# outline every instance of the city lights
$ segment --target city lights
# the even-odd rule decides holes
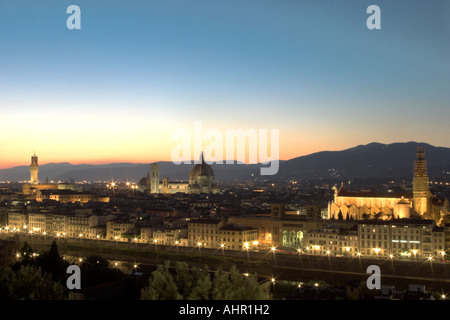
[[[217,259],[218,265],[228,265],[238,261],[238,272],[246,282],[254,270],[270,276],[263,282],[273,296],[284,295],[284,286],[289,287],[292,294],[302,295],[313,289],[316,296],[329,289],[329,284],[321,277],[322,271],[339,273],[345,279],[362,274],[367,266],[377,266],[376,257],[387,278],[406,279],[409,271],[415,277],[444,280],[446,273],[441,271],[446,264],[446,230],[430,219],[399,219],[393,212],[403,205],[405,215],[414,211],[413,199],[392,193],[392,198],[377,197],[381,208],[395,217],[371,217],[367,209],[366,218],[358,219],[359,202],[345,211],[346,217],[339,220],[324,218],[347,200],[357,195],[361,205],[369,206],[365,195],[371,192],[345,192],[345,185],[334,189],[334,202],[328,208],[320,203],[303,206],[295,203],[268,203],[266,191],[283,193],[290,192],[291,197],[298,197],[299,188],[285,191],[286,186],[280,183],[278,188],[264,183],[258,186],[259,192],[248,194],[249,186],[244,186],[241,193],[237,188],[227,194],[201,195],[178,192],[173,197],[169,187],[184,186],[184,182],[170,184],[166,177],[160,185],[148,175],[139,181],[139,188],[132,182],[113,181],[107,184],[116,191],[105,190],[105,181],[98,182],[96,191],[109,201],[79,203],[80,196],[70,203],[49,202],[52,206],[47,208],[44,200],[35,209],[33,204],[18,201],[18,207],[13,207],[4,220],[10,224],[0,228],[6,238],[11,231],[17,237],[48,245],[55,239],[67,255],[66,262],[80,266],[87,266],[91,258],[78,258],[83,255],[107,252],[108,268],[116,268],[116,272],[127,271],[129,277],[152,276],[150,266],[172,257],[185,259],[188,264],[208,262]],[[16,263],[30,262],[37,266],[41,263],[38,252],[13,248],[10,258]],[[27,197],[50,194],[55,191],[41,192],[38,183],[31,186]],[[319,199],[329,184],[306,190]],[[426,262],[431,275],[420,273],[415,266]],[[310,279],[305,286],[286,269]],[[42,184],[42,191],[56,190],[56,186]],[[237,207],[246,214],[222,214],[231,212]],[[444,294],[433,292],[435,298],[447,299]],[[309,270],[317,270],[317,277],[308,276]],[[152,177],[158,178],[157,171],[151,166]],[[149,190],[154,182],[160,191]],[[389,183],[389,191],[396,182],[392,179]],[[203,171],[211,175],[211,171],[204,166]],[[28,205],[34,209],[22,209]],[[153,193],[162,193],[153,198]],[[268,211],[260,214],[259,209]]]

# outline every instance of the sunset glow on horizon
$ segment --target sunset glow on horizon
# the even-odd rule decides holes
[[[337,151],[373,142],[388,143],[415,141],[450,148],[449,118],[450,44],[449,5],[441,1],[429,7],[424,3],[409,3],[407,7],[396,1],[377,0],[383,12],[382,30],[366,29],[366,9],[370,1],[348,1],[323,3],[319,1],[199,1],[176,1],[106,2],[78,1],[83,19],[81,30],[67,30],[66,25],[68,1],[45,2],[3,0],[0,5],[0,41],[6,50],[0,50],[0,107],[0,169],[28,164],[35,150],[40,164],[66,162],[73,164],[146,163],[171,160],[171,152],[176,144],[171,138],[174,131],[181,129],[192,131],[194,121],[202,121],[205,129],[214,129],[224,132],[228,129],[279,129],[279,159],[286,160],[322,151]]]

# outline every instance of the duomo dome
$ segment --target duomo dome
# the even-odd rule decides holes
[[[210,165],[205,162],[202,154],[201,159],[201,163],[199,164],[195,164],[194,166],[191,170],[189,177],[189,181],[198,179],[200,176],[212,178],[214,179],[214,173]]]
[[[189,180],[189,188],[191,193],[204,192],[208,192],[206,193],[212,192],[214,193],[218,191],[215,182],[215,178],[213,170],[210,165],[205,162],[203,156],[203,152],[201,155],[201,163],[195,164],[190,173]]]

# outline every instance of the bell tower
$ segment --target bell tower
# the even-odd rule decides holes
[[[414,211],[422,216],[428,211],[429,199],[432,195],[429,189],[429,178],[427,172],[427,164],[425,158],[425,154],[424,149],[422,146],[418,148],[415,162],[414,163],[413,191],[413,207]]]
[[[38,170],[39,172],[38,158],[35,153],[34,154],[31,158],[30,173],[30,183],[33,184],[38,184]]]
[[[151,193],[159,193],[159,182],[160,184],[159,175],[159,164],[155,163],[153,164],[151,164]]]

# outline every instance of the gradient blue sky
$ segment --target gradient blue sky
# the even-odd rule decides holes
[[[362,0],[254,1],[242,0],[76,1],[0,0],[0,168],[28,163],[30,154],[36,149],[42,162],[105,163],[118,161],[147,162],[170,159],[170,150],[176,143],[170,140],[172,131],[181,128],[192,130],[194,121],[201,120],[205,128],[265,128],[280,129],[280,158],[287,159],[323,150],[339,150],[375,141],[385,143],[415,140],[450,148],[450,2],[445,0],[400,1]],[[381,30],[368,30],[366,9],[371,3],[381,7]],[[81,30],[68,30],[66,8],[73,3],[81,8]]]

